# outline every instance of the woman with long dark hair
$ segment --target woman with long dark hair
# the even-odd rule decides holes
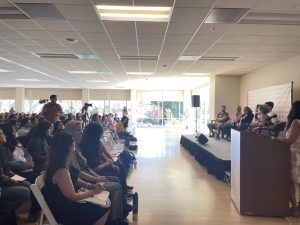
[[[86,126],[83,132],[82,137],[79,143],[79,147],[83,155],[87,160],[87,165],[91,168],[97,173],[102,176],[114,176],[119,178],[123,189],[124,193],[127,193],[127,189],[128,187],[126,181],[126,175],[123,170],[123,169],[114,164],[112,160],[106,157],[102,150],[101,144],[100,140],[103,134],[103,130],[100,124],[92,122]]]
[[[281,137],[271,137],[272,140],[279,140],[284,142],[290,145],[291,159],[292,170],[291,173],[291,185],[290,198],[292,206],[291,213],[292,216],[296,217],[300,217],[300,206],[299,204],[297,208],[295,189],[295,185],[299,185],[299,189],[300,187],[300,101],[297,101],[293,103],[293,104],[288,116],[287,131],[286,136],[285,138]]]
[[[103,208],[97,205],[90,203],[80,203],[76,201],[85,199],[101,192],[102,190],[99,186],[95,185],[92,189],[76,193],[75,190],[79,174],[70,171],[70,167],[73,158],[74,142],[71,134],[64,132],[60,132],[55,134],[52,140],[50,149],[45,178],[45,185],[42,190],[45,199],[57,222],[66,225],[104,225],[107,219],[109,212],[109,208]]]
[[[29,141],[27,145],[27,149],[28,151],[31,155],[33,159],[34,163],[34,171],[38,176],[43,169],[44,169],[46,160],[47,158],[49,146],[47,142],[47,138],[50,134],[51,124],[52,123],[46,120],[42,120],[44,121],[40,121],[32,137]]]

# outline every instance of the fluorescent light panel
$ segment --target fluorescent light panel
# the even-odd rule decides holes
[[[99,72],[97,71],[68,71],[69,73],[74,74],[96,74]]]
[[[182,73],[182,75],[189,76],[208,76],[212,74],[208,73]]]
[[[96,5],[96,8],[102,20],[121,21],[139,21],[162,22],[169,22],[172,10],[172,7],[158,7],[136,6],[122,6],[102,5]]]
[[[180,56],[178,59],[178,60],[183,61],[194,61],[199,60],[201,56]]]
[[[38,82],[42,80],[37,79],[14,79],[17,81],[23,81],[34,82]]]
[[[87,82],[92,83],[107,83],[110,81],[102,80],[87,80]]]
[[[0,73],[3,73],[10,72],[12,71],[1,69],[0,68]]]
[[[127,72],[128,75],[151,75],[154,73],[150,72]]]

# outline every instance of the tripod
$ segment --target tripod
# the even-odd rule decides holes
[[[89,115],[86,107],[83,107],[80,112],[82,113],[82,121],[83,119],[82,128],[84,129],[86,126],[90,121],[90,117]]]
[[[194,136],[195,134],[197,138],[199,132],[198,132],[197,128],[199,127],[197,127],[198,123],[197,120],[198,122],[197,109],[199,107],[195,107],[196,117],[196,124]]]

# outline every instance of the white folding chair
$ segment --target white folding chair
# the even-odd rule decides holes
[[[40,219],[37,223],[37,225],[59,225],[56,221],[45,200],[41,192],[42,187],[43,189],[44,183],[44,175],[41,175],[37,177],[35,181],[35,184],[31,184],[30,187],[40,206],[42,210],[42,213]]]

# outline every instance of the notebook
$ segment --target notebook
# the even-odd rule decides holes
[[[104,207],[109,207],[108,201],[109,193],[108,191],[103,191],[99,194],[97,194],[87,198],[81,200],[78,202],[88,202]]]

